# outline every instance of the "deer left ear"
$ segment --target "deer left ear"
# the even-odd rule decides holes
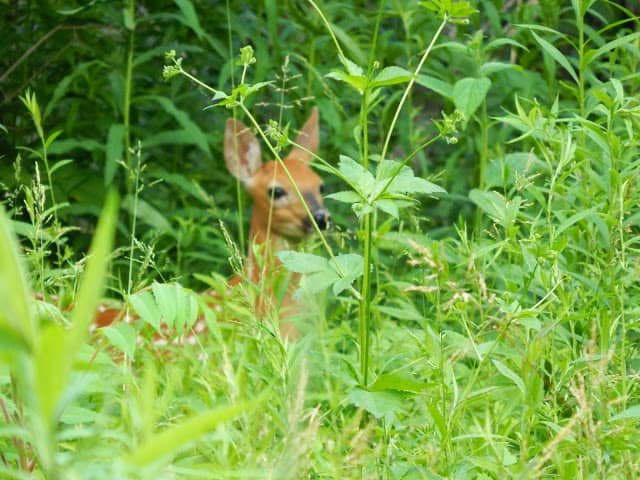
[[[292,149],[290,156],[294,156],[304,161],[310,162],[313,156],[308,152],[317,153],[319,145],[319,130],[318,111],[317,107],[313,107],[311,114],[298,134],[296,138],[295,143],[303,148],[296,147]]]

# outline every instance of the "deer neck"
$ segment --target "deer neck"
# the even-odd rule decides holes
[[[268,222],[268,217],[256,215],[254,211],[251,221],[249,236],[249,243],[247,259],[247,272],[250,278],[254,283],[258,283],[261,277],[264,273],[271,272],[280,265],[280,261],[275,254],[280,251],[290,249],[291,245],[290,241],[270,230]],[[256,254],[260,256],[260,260],[256,259]]]

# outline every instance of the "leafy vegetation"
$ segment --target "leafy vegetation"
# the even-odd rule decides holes
[[[4,51],[0,63],[0,477],[19,478],[634,478],[640,470],[640,189],[640,80],[640,11],[635,0],[453,1],[402,2],[232,1],[86,2],[0,0]],[[304,274],[299,295],[307,310],[298,323],[304,337],[294,342],[279,338],[277,309],[257,318],[253,308],[263,286],[246,283],[229,295],[225,278],[241,270],[250,204],[222,163],[224,121],[234,114],[259,131],[273,158],[287,151],[290,136],[314,104],[320,109],[322,154],[313,162],[325,179],[334,228],[279,256],[287,269]],[[138,333],[157,328],[160,316],[180,332],[200,315],[210,327],[196,345],[155,346],[151,337],[138,342]],[[103,297],[128,301],[141,318],[88,333],[94,310]],[[225,302],[221,312],[193,292],[214,288]]]

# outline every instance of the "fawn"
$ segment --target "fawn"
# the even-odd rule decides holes
[[[260,286],[263,295],[255,306],[258,314],[263,314],[268,303],[275,301],[275,296],[267,280],[280,264],[275,253],[291,246],[315,230],[314,222],[321,231],[327,228],[330,216],[324,207],[322,195],[324,190],[322,179],[310,168],[313,153],[317,151],[319,144],[318,112],[315,106],[295,141],[296,145],[282,161],[291,177],[286,174],[282,165],[276,159],[263,163],[259,141],[249,128],[235,119],[227,119],[224,137],[224,158],[228,171],[241,182],[253,200],[245,277],[239,275],[228,281],[231,287],[247,279]],[[292,295],[299,280],[299,274],[293,274],[283,298],[278,306],[280,317],[286,319],[280,324],[280,334],[287,339],[299,336],[296,327],[285,318],[298,312]],[[94,325],[98,327],[108,326],[124,316],[124,310],[114,308],[103,308],[98,311]],[[199,319],[189,334],[179,342],[193,343],[195,338],[190,337],[206,331],[205,319]],[[296,192],[291,180],[294,181],[311,214],[310,219],[301,199]],[[217,296],[213,291],[207,291],[202,295]],[[155,343],[165,343],[167,338],[158,338]],[[255,256],[259,252],[260,262]],[[131,321],[129,316],[124,321]]]

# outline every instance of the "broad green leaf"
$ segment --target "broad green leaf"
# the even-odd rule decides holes
[[[412,73],[405,69],[397,66],[392,66],[385,68],[377,74],[370,84],[371,87],[380,87],[403,83],[410,81],[413,75]]]
[[[352,203],[359,202],[364,199],[357,193],[353,191],[341,191],[343,192],[338,192],[327,195],[325,195],[325,198],[329,198],[343,203]]]
[[[307,253],[294,251],[281,251],[276,254],[282,263],[288,270],[299,273],[309,273],[330,270],[330,265],[326,258]]]
[[[329,262],[334,269],[338,277],[337,281],[333,285],[333,291],[334,295],[338,295],[344,290],[348,288],[356,279],[363,275],[363,258],[361,255],[352,253],[339,255]]]
[[[134,310],[146,324],[151,325],[156,331],[161,332],[161,314],[151,292],[147,291],[143,291],[133,294],[128,297],[128,301]]]
[[[532,34],[536,40],[547,54],[552,58],[568,72],[576,84],[578,84],[579,80],[577,75],[573,67],[570,63],[568,59],[553,45],[544,39],[539,36],[532,30]]]
[[[388,417],[394,416],[396,412],[401,410],[405,401],[406,395],[396,391],[387,390],[379,391],[369,391],[358,388],[354,388],[349,394],[349,401],[356,406],[365,410],[373,415],[377,418]]]
[[[333,70],[333,71],[325,75],[326,77],[341,81],[348,84],[355,89],[360,93],[364,92],[367,86],[367,81],[366,76],[360,75],[361,76],[351,75],[341,70]]]
[[[640,419],[640,404],[634,405],[611,417],[610,421],[617,421],[627,419],[632,419],[636,420]]]
[[[374,203],[375,207],[393,217],[397,219],[399,218],[399,212],[400,206],[396,200],[382,198],[375,201]]]
[[[92,423],[96,421],[99,417],[98,413],[92,410],[75,405],[71,405],[66,408],[60,418],[60,421],[69,425],[76,425],[81,424]]]
[[[148,465],[167,456],[175,453],[188,444],[196,440],[203,435],[215,429],[219,424],[230,421],[239,415],[252,410],[264,402],[268,395],[268,391],[256,400],[241,402],[193,416],[154,435],[131,452],[127,459],[129,463],[140,467]]]
[[[191,328],[196,322],[198,318],[199,310],[197,295],[178,284],[174,284],[177,290],[176,299],[176,314],[177,312],[176,325],[177,331],[180,335],[185,329]]]
[[[423,391],[429,387],[428,383],[419,382],[407,377],[395,374],[384,374],[377,377],[376,381],[369,387],[371,391],[387,391],[392,390],[417,394]]]
[[[110,185],[112,182],[118,167],[118,161],[123,160],[125,129],[124,124],[111,124],[107,137],[106,146],[106,154],[105,175],[104,179],[105,185]]]
[[[477,189],[473,189],[469,194],[469,198],[482,210],[492,218],[502,225],[507,218],[507,200],[499,193],[495,191],[481,191]]]
[[[36,323],[30,311],[29,300],[31,296],[28,279],[23,266],[17,241],[12,231],[3,206],[0,204],[0,329],[15,333],[29,346],[33,346],[36,332]]]
[[[100,332],[106,336],[111,344],[117,349],[126,355],[130,358],[134,357],[136,348],[137,332],[131,325],[125,322],[116,322],[115,324],[101,329]]]
[[[162,284],[157,282],[153,282],[151,287],[156,304],[160,313],[160,315],[166,324],[170,328],[174,326],[177,310],[177,298],[184,293],[180,291],[181,287],[176,284]]]
[[[339,276],[334,270],[327,270],[325,271],[319,271],[303,276],[300,283],[305,290],[312,294],[321,292],[328,288],[341,278]]]
[[[418,75],[416,81],[419,85],[423,86],[448,99],[453,99],[454,94],[453,91],[453,86],[441,80],[431,76],[425,75]]]
[[[453,89],[453,100],[455,107],[463,113],[468,122],[475,112],[485,99],[491,85],[491,82],[487,77],[482,78],[468,78],[462,79],[456,82]]]

